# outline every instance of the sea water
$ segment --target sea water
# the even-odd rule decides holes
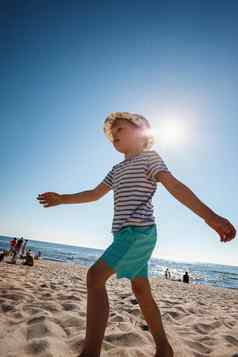
[[[149,267],[149,272],[150,276],[157,276],[164,277],[166,268],[168,268],[171,274],[171,278],[174,280],[181,280],[185,270],[189,273],[191,284],[196,284],[209,285],[217,287],[222,287],[234,289],[238,289],[238,267],[214,264],[179,262],[168,260],[152,258]],[[67,262],[79,264],[90,267],[102,254],[104,250],[76,246],[32,240],[28,240],[27,248],[33,249],[32,250],[35,255],[40,250],[42,259],[63,262]],[[0,236],[0,249],[9,249],[9,243],[12,237]]]

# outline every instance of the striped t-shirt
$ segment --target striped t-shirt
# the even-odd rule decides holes
[[[114,194],[114,214],[112,226],[112,232],[116,233],[122,228],[128,225],[145,226],[155,223],[155,218],[153,212],[152,198],[156,190],[157,186],[155,176],[161,171],[168,171],[168,169],[161,157],[156,151],[145,151],[131,158],[126,159],[113,167],[111,171],[107,174],[103,182],[113,190]]]

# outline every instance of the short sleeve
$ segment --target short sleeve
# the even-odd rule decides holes
[[[147,176],[154,181],[156,181],[156,178],[155,178],[158,173],[162,171],[166,171],[169,172],[168,168],[163,160],[159,154],[155,151],[151,151],[148,158],[148,163]]]
[[[113,168],[106,176],[102,182],[103,183],[110,187],[111,189],[113,186]]]

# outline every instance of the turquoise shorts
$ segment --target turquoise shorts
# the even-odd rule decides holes
[[[118,279],[123,278],[134,279],[138,277],[148,278],[148,262],[151,256],[156,243],[157,237],[156,225],[154,224],[147,226],[126,226],[114,235],[112,244],[108,247],[99,260],[103,261],[116,272]]]

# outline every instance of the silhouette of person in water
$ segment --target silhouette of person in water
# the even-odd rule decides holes
[[[171,279],[171,274],[168,268],[166,268],[165,273],[165,279]]]
[[[34,259],[39,260],[41,256],[41,251],[37,251],[39,252],[34,256]]]
[[[189,277],[188,272],[184,272],[186,273],[183,275],[183,282],[185,283],[189,283]]]

